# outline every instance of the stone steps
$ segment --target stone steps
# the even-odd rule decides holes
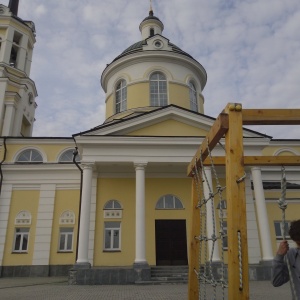
[[[153,285],[158,284],[156,285],[165,284],[184,284],[188,282],[188,266],[153,266],[155,267],[151,267],[151,276],[150,281],[145,281],[135,282],[138,284],[146,284]]]

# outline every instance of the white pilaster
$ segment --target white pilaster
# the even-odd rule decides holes
[[[265,200],[262,180],[261,171],[262,170],[258,167],[251,168],[255,199],[256,207],[256,211],[259,229],[261,243],[262,253],[262,261],[269,261],[273,259],[273,253],[271,240],[270,235],[270,230],[268,220],[267,210]]]
[[[145,228],[145,168],[148,163],[143,162],[139,163],[134,164],[136,172],[136,249],[135,264],[147,264],[146,258],[146,254],[145,235],[146,235]]]
[[[80,218],[79,231],[78,250],[78,254],[76,263],[79,264],[89,265],[88,255],[89,241],[90,216],[91,197],[92,187],[92,181],[93,167],[94,163],[83,163],[82,161],[81,166],[83,170],[83,175],[81,203]]]
[[[212,203],[213,199],[209,200],[206,205],[207,213],[207,235],[209,239],[211,238],[213,234],[218,235],[217,231],[214,232],[214,228],[216,228],[216,222],[215,224],[216,217],[215,215],[216,211],[212,209]],[[211,168],[209,167],[204,167],[203,173],[204,171],[208,182],[204,182],[203,187],[204,191],[204,195],[206,199],[209,198],[210,194],[210,188],[212,192],[213,190]],[[219,247],[218,242],[215,242],[213,254],[212,259],[213,262],[219,262],[220,260],[219,251]],[[212,251],[213,242],[212,241],[208,241],[208,245],[209,253],[213,252]],[[214,215],[215,217],[213,217],[213,213]]]
[[[51,238],[53,223],[54,204],[55,200],[55,196],[56,184],[42,184],[40,190],[40,196],[37,217],[36,231],[35,238],[33,259],[32,264],[35,265],[49,265],[50,254],[51,242]]]

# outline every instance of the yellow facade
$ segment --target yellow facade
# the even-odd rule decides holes
[[[31,265],[34,251],[35,233],[36,229],[37,215],[39,204],[39,191],[29,190],[17,190],[12,193],[9,215],[7,231],[5,248],[3,261],[3,265],[6,266]],[[16,227],[29,227],[29,238],[28,253],[13,253],[13,247],[15,231]],[[16,225],[15,220],[19,212],[26,211],[31,213],[32,220],[30,225]]]

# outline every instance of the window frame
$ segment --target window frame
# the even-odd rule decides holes
[[[65,150],[59,155],[58,160],[59,163],[73,163],[73,157],[74,149],[69,149]],[[71,155],[71,157],[72,155],[71,160],[62,160],[63,156],[67,156],[69,154],[67,153],[72,153]],[[76,162],[79,162],[80,160],[80,155],[77,155],[75,159]]]
[[[168,104],[168,83],[166,75],[164,73],[157,71],[158,72],[154,72],[150,75],[149,82],[150,102],[150,106],[159,107],[167,106]],[[166,90],[162,92],[161,93],[161,89]],[[158,76],[155,79],[154,76]],[[152,90],[156,90],[153,93]],[[160,76],[164,78],[160,78],[160,77]]]
[[[115,92],[115,112],[118,113],[125,111],[127,108],[127,83],[125,79],[120,79],[116,85]]]
[[[197,112],[199,111],[198,99],[197,94],[197,90],[195,85],[193,81],[189,81],[189,91],[190,107],[191,110]]]
[[[279,241],[283,240],[282,235],[281,225],[282,221],[280,221],[274,220],[273,225],[274,223],[274,227],[275,237],[277,241]],[[288,241],[290,238],[288,232],[290,227],[291,221],[286,220],[285,223],[285,236]],[[280,232],[277,231],[279,230]],[[276,234],[279,233],[281,234]]]
[[[14,237],[13,244],[13,248],[12,252],[15,253],[28,253],[29,242],[30,228],[31,227],[15,227]],[[24,240],[24,236],[25,236],[27,235],[26,249],[23,249]],[[17,241],[18,236],[20,236],[19,249],[16,249]],[[17,231],[20,230],[20,232]]]
[[[58,248],[58,252],[73,252],[74,233],[74,228],[72,227],[60,227],[59,233]],[[70,248],[68,247],[69,237],[71,237],[71,246]],[[61,247],[62,237],[63,239],[63,247]]]
[[[181,210],[185,209],[183,204],[181,200],[177,197],[174,195],[170,194],[166,194],[162,196],[161,196],[156,203],[155,209],[158,210]],[[168,196],[172,196],[173,200],[173,206],[171,207],[167,207],[166,204],[166,197]],[[178,204],[178,201],[181,205],[181,207],[176,207],[176,199]],[[161,203],[163,203],[162,207],[159,206],[159,203],[163,202]]]
[[[44,162],[43,156],[41,152],[39,150],[32,148],[27,148],[29,149],[24,149],[18,153],[18,154],[15,160],[15,163],[26,164],[26,163],[35,164],[40,164]],[[20,160],[20,157],[24,155],[26,159],[26,156],[29,151],[29,155],[28,160]],[[35,153],[36,156],[42,160],[32,160],[33,153]]]
[[[105,252],[120,252],[121,250],[121,222],[119,221],[105,221],[104,224],[104,231],[103,250]],[[118,232],[118,247],[114,247],[114,233],[117,232]],[[106,241],[107,235],[106,236],[107,231],[109,234],[109,245],[107,248],[106,244],[107,245]],[[113,223],[118,224],[119,227],[107,226],[110,224],[108,223]]]

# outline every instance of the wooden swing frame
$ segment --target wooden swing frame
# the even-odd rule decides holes
[[[300,166],[300,156],[244,156],[243,143],[243,125],[300,125],[300,109],[242,109],[242,104],[238,103],[229,103],[217,118],[190,163],[187,170],[188,176],[193,177],[193,170],[196,168],[201,168],[201,159],[207,166],[212,164],[208,158],[209,150],[213,149],[220,140],[225,136],[225,157],[213,157],[214,165],[224,165],[226,170],[227,224],[228,248],[228,299],[235,300],[245,300],[249,298],[248,257],[247,235],[246,212],[245,184],[243,180],[239,181],[245,175],[244,166]],[[195,181],[193,179],[192,192],[192,220],[189,253],[189,272],[188,299],[191,300],[199,299],[199,292],[198,281],[195,270],[199,270],[199,263],[198,259],[199,251],[199,242],[195,237],[199,235],[200,221],[200,215],[197,208],[198,200],[197,189]],[[242,280],[242,288],[240,284],[240,268],[238,242],[238,233],[240,236],[240,248],[242,255],[242,268],[241,272]]]

